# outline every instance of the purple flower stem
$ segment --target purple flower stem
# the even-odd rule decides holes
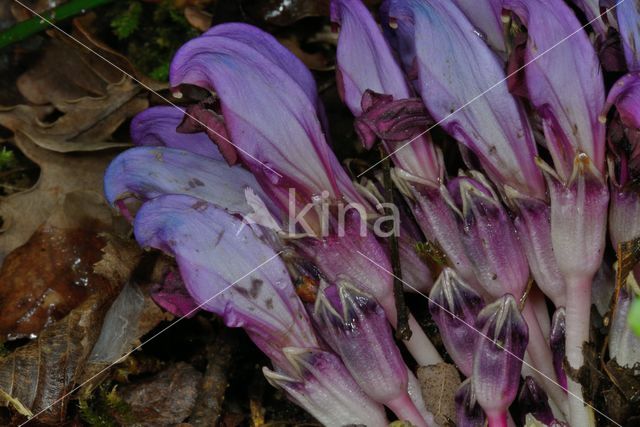
[[[428,425],[411,399],[407,392],[392,401],[385,403],[395,414],[400,420],[408,421],[413,425],[417,427],[428,427]]]
[[[530,358],[533,366],[540,372],[532,372],[535,378],[542,386],[549,396],[559,407],[564,415],[569,411],[566,405],[566,395],[561,387],[555,382],[556,378],[553,362],[553,357],[549,346],[537,319],[536,312],[532,301],[527,300],[522,312],[529,328],[529,342],[526,351]]]
[[[583,366],[584,362],[582,351],[583,343],[589,341],[590,331],[590,314],[592,277],[566,277],[567,288],[566,311],[566,357],[569,364],[573,369],[578,369]],[[568,381],[570,420],[570,425],[590,427],[596,426],[592,408],[584,404],[583,394],[581,385],[569,377]]]
[[[408,314],[408,325],[412,332],[411,339],[402,342],[420,366],[426,366],[444,362],[442,358],[412,314]],[[382,306],[388,319],[394,328],[396,327],[396,307],[395,302],[392,296],[383,301],[379,301],[380,305]]]

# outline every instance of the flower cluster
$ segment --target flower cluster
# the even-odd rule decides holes
[[[465,378],[455,397],[458,426],[504,426],[513,423],[508,409],[514,402],[540,423],[594,426],[593,409],[582,400],[582,386],[564,370],[567,363],[576,370],[584,364],[582,346],[589,341],[592,281],[602,266],[608,229],[613,246],[640,236],[640,201],[637,184],[640,168],[640,5],[629,0],[602,19],[596,2],[574,2],[590,22],[585,30],[571,7],[561,0],[385,0],[376,19],[360,0],[332,0],[331,19],[337,29],[336,80],[340,96],[353,115],[355,130],[366,150],[379,144],[393,165],[384,176],[373,172],[362,178],[350,176],[330,149],[329,124],[311,72],[272,36],[253,26],[236,23],[220,24],[181,47],[171,63],[170,82],[175,97],[188,84],[208,90],[210,97],[184,108],[157,105],[139,114],[131,124],[134,147],[116,158],[105,173],[106,198],[132,221],[137,242],[174,256],[180,275],[170,273],[156,301],[181,316],[201,308],[218,314],[229,327],[241,327],[272,362],[264,376],[325,425],[387,426],[387,409],[415,426],[437,425],[437,417],[426,408],[417,380],[393,337],[393,329],[408,326],[412,333],[401,342],[419,366],[443,363],[442,358],[414,317],[397,304],[399,282],[429,309],[448,354]],[[611,356],[627,367],[640,360],[640,343],[623,320],[634,293],[630,287],[619,292],[619,309],[612,323]],[[425,241],[440,254],[443,265],[425,261],[414,249]],[[603,69],[627,73],[605,91]]]

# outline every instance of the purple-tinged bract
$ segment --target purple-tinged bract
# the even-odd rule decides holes
[[[507,294],[486,307],[480,312],[476,323],[483,335],[478,338],[474,360],[472,381],[478,402],[485,411],[489,420],[502,418],[506,416],[507,409],[514,400],[517,394],[524,353],[528,343],[528,328],[526,322],[520,313],[516,302],[512,295]]]
[[[429,296],[429,309],[433,319],[438,326],[445,347],[459,370],[467,377],[472,375],[474,354],[476,341],[479,337],[478,332],[475,328],[476,319],[479,312],[484,307],[484,303],[480,295],[463,282],[454,270],[447,267],[442,272],[435,284]]]
[[[331,353],[315,349],[289,348],[282,349],[293,369],[294,375],[289,375],[263,368],[264,375],[273,386],[283,389],[291,399],[325,425],[341,426],[346,425],[365,425],[375,427],[383,427],[387,425],[384,407],[372,400],[361,390],[337,356]]]

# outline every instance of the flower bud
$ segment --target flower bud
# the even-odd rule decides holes
[[[263,372],[267,380],[275,387],[283,389],[293,401],[311,414],[323,424],[336,426],[351,425],[386,426],[387,422],[384,409],[381,405],[370,399],[355,382],[338,357],[331,353],[319,350],[288,347],[282,350],[300,378],[295,378],[263,367]]]
[[[472,380],[478,402],[484,409],[491,424],[491,420],[495,420],[497,425],[501,425],[501,420],[506,417],[507,408],[515,399],[518,389],[523,357],[528,341],[528,327],[518,308],[517,304],[512,295],[507,294],[485,308],[479,313],[476,324],[481,329],[483,336],[478,338],[474,360]]]
[[[425,425],[424,420],[408,395],[408,383],[407,368],[393,339],[392,332],[382,309],[371,296],[358,290],[347,282],[342,282],[334,286],[325,286],[318,294],[312,316],[318,331],[333,350],[340,356],[350,373],[366,394],[376,401],[390,407],[399,418],[408,420],[417,425]]]
[[[528,263],[512,222],[507,212],[485,178],[478,173],[473,173],[473,178],[462,176],[450,181],[448,189],[452,206],[461,216],[464,230],[463,239],[466,252],[474,267],[478,280],[484,291],[496,299],[507,292],[519,297],[523,293],[527,283],[529,274]]]
[[[475,329],[477,315],[484,306],[484,302],[479,294],[465,284],[457,274],[451,268],[445,268],[436,282],[430,294],[429,309],[433,319],[437,324],[444,344],[449,354],[460,371],[467,377],[471,376],[473,368],[473,360],[476,341],[478,337],[478,333]]]

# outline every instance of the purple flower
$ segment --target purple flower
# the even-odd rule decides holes
[[[553,361],[555,372],[560,384],[563,388],[567,388],[567,377],[564,368],[564,361],[566,353],[565,347],[566,325],[566,315],[564,307],[559,307],[553,314],[549,340],[550,346],[553,356]]]
[[[463,231],[463,242],[467,255],[471,261],[479,283],[485,293],[496,299],[505,293],[521,296],[527,284],[529,271],[526,258],[508,214],[489,184],[481,174],[472,172],[472,177],[461,176],[449,181],[447,196],[452,209],[459,214]]]
[[[431,114],[445,130],[474,153],[490,178],[501,186],[508,186],[535,197],[544,198],[544,183],[541,175],[533,160],[537,153],[532,132],[522,107],[509,92],[505,84],[499,84],[505,77],[502,65],[481,37],[476,36],[477,31],[460,10],[451,1],[437,0],[426,2],[414,0],[389,1],[389,17],[396,17],[398,28],[409,22],[415,32],[410,40],[402,39],[408,43],[412,43],[415,49],[420,91],[423,101]]]
[[[638,50],[640,46],[640,30],[638,27],[638,21],[640,18],[640,4],[636,1],[623,1],[616,4],[616,15],[621,42],[624,50],[625,58],[629,71],[640,71],[640,56]]]
[[[407,368],[393,339],[392,332],[386,320],[384,312],[371,296],[361,292],[346,282],[338,282],[337,286],[325,286],[318,294],[312,313],[315,325],[325,341],[339,355],[354,378],[368,396],[376,401],[384,404],[394,411],[399,418],[410,421],[415,425],[426,425],[425,421],[408,394],[408,385]]]
[[[273,249],[260,240],[249,227],[219,208],[200,199],[182,195],[165,195],[153,199],[144,204],[136,216],[134,226],[136,239],[142,247],[154,247],[174,256],[187,289],[198,305],[221,316],[229,327],[243,327],[259,348],[273,360],[283,364],[282,348],[289,346],[308,348],[320,347],[302,305],[295,292],[286,268]]]
[[[428,135],[423,135],[402,149],[400,147],[424,131],[429,123],[429,119],[419,100],[413,98],[413,94],[403,73],[393,56],[392,52],[372,17],[360,0],[334,0],[331,4],[331,20],[341,25],[337,51],[337,79],[340,91],[345,102],[355,116],[361,118],[357,127],[367,147],[371,146],[373,134],[380,137],[389,153],[394,153],[392,157],[397,166],[417,176],[436,182],[440,179],[443,169],[441,159]]]
[[[475,326],[477,315],[484,306],[484,302],[479,294],[464,283],[452,269],[445,268],[436,282],[429,296],[429,309],[433,319],[438,326],[445,347],[456,365],[465,376],[469,377],[472,373],[476,339],[480,338]]]
[[[531,414],[539,421],[547,425],[552,425],[555,421],[555,417],[554,417],[548,402],[548,397],[546,393],[535,381],[532,377],[528,376],[524,380],[522,387],[518,396],[518,408],[522,415],[521,422],[522,425],[526,425],[525,419],[524,419],[527,414]]]
[[[156,106],[147,109],[136,115],[131,123],[130,130],[132,140],[136,145],[149,146],[163,146],[187,151],[220,160],[222,160],[222,156],[217,148],[205,134],[201,133],[190,134],[178,133],[176,129],[184,119],[185,111],[181,108],[170,106]]]
[[[282,349],[293,369],[294,373],[290,375],[272,371],[267,368],[263,368],[264,375],[273,386],[283,389],[291,399],[325,425],[339,426],[348,425],[363,425],[375,427],[383,427],[388,424],[383,407],[372,400],[362,392],[338,357],[331,353],[319,350],[289,347]]]
[[[581,154],[587,155],[598,172],[604,174],[604,125],[598,118],[604,103],[604,89],[601,70],[596,53],[581,25],[569,7],[562,0],[505,0],[503,6],[517,15],[526,27],[528,36],[524,58],[527,65],[523,72],[529,98],[542,120],[545,137],[557,175],[566,183],[573,173],[574,159]]]
[[[528,329],[527,324],[518,309],[515,299],[508,294],[486,307],[478,314],[477,323],[483,334],[477,341],[473,367],[473,374],[472,379],[477,401],[484,410],[491,425],[501,426],[506,424],[507,409],[516,397],[525,349],[528,342]]]
[[[289,189],[296,189],[296,213],[302,211],[306,205],[325,190],[331,200],[345,199],[367,205],[357,192],[326,142],[317,108],[317,96],[309,73],[290,52],[283,48],[270,35],[261,32],[260,42],[255,43],[243,31],[249,26],[236,24],[222,24],[202,37],[191,40],[178,51],[171,64],[170,80],[172,85],[193,84],[216,92],[220,99],[220,108],[228,134],[234,146],[225,141],[216,140],[222,151],[235,151],[238,158],[253,174],[264,189],[283,210],[289,210]],[[313,220],[313,212],[308,212],[307,219],[316,232],[321,225]],[[296,77],[292,77],[291,70],[297,70]]]

